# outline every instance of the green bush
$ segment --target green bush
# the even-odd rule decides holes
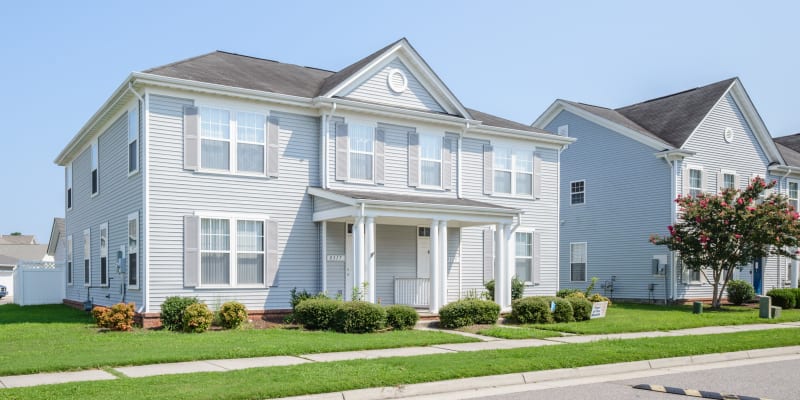
[[[530,323],[540,323],[544,324],[553,322],[553,318],[550,309],[550,302],[549,298],[543,297],[526,297],[512,302],[512,307],[511,318],[519,323],[525,324]]]
[[[555,322],[571,322],[575,321],[573,308],[569,300],[556,297],[552,297],[548,300],[555,302],[555,309],[553,312],[553,318]]]
[[[565,298],[571,295],[576,293],[580,293],[583,294],[582,290],[571,288],[562,288],[556,292],[556,297]]]
[[[248,320],[247,308],[241,303],[235,301],[231,301],[223,304],[218,311],[218,315],[221,326],[226,329],[235,329],[239,327]]]
[[[793,290],[795,292],[796,300],[795,308],[800,308],[800,288],[796,288],[794,289],[790,289]]]
[[[771,297],[773,305],[781,307],[785,309],[795,308],[797,301],[797,295],[795,290],[791,289],[773,289],[767,292],[767,296]]]
[[[165,329],[172,331],[183,331],[183,317],[185,309],[189,306],[200,302],[196,297],[187,297],[173,296],[165,299],[161,306],[160,320]]]
[[[576,321],[584,321],[590,319],[591,313],[593,307],[592,303],[585,298],[582,293],[579,292],[574,295],[572,295],[565,298],[570,304],[572,306],[574,319]],[[579,294],[582,296],[577,296]]]
[[[205,332],[211,325],[213,318],[213,314],[209,309],[207,305],[203,303],[195,303],[187,306],[182,316],[183,326],[183,332],[200,333]]]
[[[333,329],[333,323],[336,311],[344,304],[340,301],[327,298],[321,299],[314,298],[304,300],[298,303],[295,309],[294,315],[297,322],[303,325],[306,329],[317,330],[324,330]]]
[[[740,305],[753,299],[755,295],[754,287],[748,282],[741,280],[732,280],[728,282],[727,290],[728,296],[728,300],[735,305]]]
[[[134,303],[118,303],[109,308],[101,306],[95,306],[92,310],[92,314],[98,327],[105,328],[116,331],[129,331],[133,329]]]
[[[464,299],[447,304],[439,310],[440,323],[443,328],[452,329],[475,324],[495,324],[499,316],[500,308],[498,304],[488,300],[468,299]]]
[[[305,289],[301,291],[297,291],[297,287],[290,290],[290,303],[293,311],[300,302],[304,300],[311,299],[324,299],[329,298],[325,294],[321,292],[314,295],[305,290]]]
[[[518,299],[522,298],[524,289],[524,282],[514,276],[511,282],[511,291],[512,301]],[[484,285],[487,290],[488,294],[488,300],[494,301],[495,289],[495,280],[490,280]]]
[[[419,318],[419,316],[416,310],[409,306],[403,305],[392,305],[387,307],[386,308],[386,313],[387,325],[391,327],[395,330],[404,330],[413,329]]]
[[[604,302],[602,301],[608,302],[609,307],[612,303],[608,297],[603,296],[598,293],[595,293],[587,297],[587,301],[588,300],[593,303],[596,302]]]
[[[383,306],[363,301],[351,301],[342,303],[335,312],[334,317],[334,326],[337,331],[345,333],[367,333],[376,331],[384,328],[387,320],[387,313]]]

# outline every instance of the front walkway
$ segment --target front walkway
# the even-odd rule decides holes
[[[488,350],[497,350],[554,345],[592,342],[609,339],[629,339],[672,336],[682,336],[716,334],[774,329],[800,328],[800,322],[786,322],[788,323],[705,327],[671,331],[628,333],[556,337],[544,339],[507,340],[449,330],[445,332],[465,335],[480,338],[481,342],[435,345],[423,347],[413,347],[313,354],[294,356],[280,356],[196,361],[110,368],[113,372],[132,378],[202,372],[220,372],[253,368],[295,365],[305,363],[429,355]],[[74,382],[118,379],[113,373],[102,370],[85,370],[87,371],[47,373],[11,376],[0,376],[0,388],[10,388]],[[800,345],[790,348],[753,350],[719,355],[712,354],[688,357],[679,357],[673,361],[663,361],[658,365],[663,365],[679,363],[688,364],[725,360],[754,358],[753,354],[796,354],[800,353]],[[652,360],[624,364],[635,364],[640,369],[647,362],[650,368],[654,368]],[[601,371],[608,371],[608,366],[583,367],[578,370],[595,368]],[[423,320],[418,329],[432,329]],[[551,374],[555,372],[542,371],[537,374]],[[341,399],[343,394],[339,393],[337,398]],[[522,376],[525,374],[511,374],[515,376]],[[493,385],[500,385],[496,380]]]

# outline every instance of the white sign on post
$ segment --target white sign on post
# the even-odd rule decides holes
[[[601,318],[605,318],[608,304],[607,300],[602,302],[594,302],[591,314],[590,319]]]

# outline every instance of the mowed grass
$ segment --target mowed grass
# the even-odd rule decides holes
[[[583,366],[652,359],[795,345],[800,345],[800,336],[795,328],[711,335],[620,340],[611,340],[582,344],[549,346],[508,350],[486,351],[411,357],[306,364],[286,367],[263,368],[217,373],[204,373],[64,384],[14,389],[0,389],[0,399],[97,399],[120,398],[153,399],[248,399],[271,398],[348,390],[371,387],[393,386],[451,379]]]
[[[713,311],[709,308],[705,308],[702,314],[692,314],[692,306],[670,306],[626,303],[616,303],[608,308],[606,317],[580,322],[525,325],[533,328],[580,334],[594,334],[674,330],[700,327],[765,323],[774,323],[800,321],[800,309],[782,310],[782,316],[778,319],[759,319],[758,314],[758,309],[743,307],[727,306],[718,311]]]
[[[106,367],[210,359],[302,354],[416,346],[477,341],[460,335],[427,331],[395,331],[361,335],[281,329],[249,329],[229,331],[213,331],[200,334],[188,334],[165,331],[137,330],[133,332],[98,332],[89,314],[61,305],[33,306],[1,305],[0,310],[0,376]]]
[[[561,337],[560,333],[553,331],[522,326],[516,327],[508,327],[499,325],[495,325],[490,327],[480,327],[477,329],[464,329],[465,331],[481,335],[495,337],[503,339],[543,339],[553,337]]]

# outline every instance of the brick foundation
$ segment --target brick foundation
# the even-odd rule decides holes
[[[291,314],[291,310],[287,309],[283,309],[279,310],[248,310],[248,315],[251,320],[261,320],[276,323],[283,323],[284,319],[287,315]],[[134,316],[134,322],[136,325],[146,329],[156,329],[161,327],[160,313],[136,313]]]

